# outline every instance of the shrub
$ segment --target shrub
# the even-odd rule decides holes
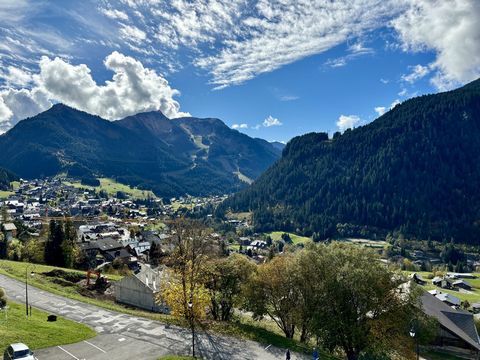
[[[7,303],[7,299],[5,291],[3,288],[0,288],[0,308],[1,308],[5,307]]]

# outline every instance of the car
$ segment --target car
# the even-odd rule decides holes
[[[22,343],[16,343],[8,346],[4,353],[4,360],[13,360],[17,359],[28,360],[38,360],[35,356],[34,358],[34,354],[28,347],[28,346]]]

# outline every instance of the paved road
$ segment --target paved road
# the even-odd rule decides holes
[[[39,360],[114,360],[131,359],[154,360],[162,355],[171,354],[188,355],[191,348],[191,335],[188,330],[156,321],[111,311],[92,305],[58,296],[30,286],[29,291],[29,299],[31,304],[37,308],[87,325],[94,329],[99,335],[93,339],[75,344],[49,348],[36,351],[36,355]],[[229,359],[261,359],[269,360],[285,358],[285,351],[271,346],[266,346],[252,341],[240,340],[233,338],[202,333],[196,336],[197,351],[198,355],[206,359],[224,360]],[[8,296],[18,302],[25,302],[25,288],[23,283],[0,274],[0,287],[5,288]],[[298,354],[293,354],[292,359],[308,359],[309,357]]]

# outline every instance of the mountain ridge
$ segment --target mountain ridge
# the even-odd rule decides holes
[[[209,119],[187,118],[169,120],[160,111],[141,113],[116,121],[109,121],[62,104],[57,104],[48,110],[33,117],[20,121],[16,126],[0,136],[0,165],[25,178],[48,176],[64,171],[76,176],[109,176],[127,184],[154,190],[158,195],[171,196],[186,194],[196,195],[215,194],[236,191],[246,184],[236,175],[235,171],[248,173],[252,177],[256,177],[280,156],[276,148],[258,147],[258,141],[247,136],[239,138],[237,131],[229,128],[220,120],[213,121]],[[225,152],[225,156],[201,156],[205,151],[203,142],[209,143],[221,153]],[[243,150],[235,154],[226,147]],[[220,142],[217,132],[221,133],[223,138]],[[197,124],[193,128],[189,121]],[[253,154],[246,150],[254,149]],[[203,135],[196,134],[201,130]],[[186,127],[192,127],[187,132]]]

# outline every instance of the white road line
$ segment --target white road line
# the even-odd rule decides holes
[[[104,353],[106,353],[106,351],[95,345],[87,341],[83,341],[86,343],[90,345],[95,348]]]
[[[265,350],[268,350],[272,345],[271,344],[266,347],[265,346]]]
[[[75,356],[60,346],[57,346],[57,347],[72,357],[77,360],[81,360]]]

